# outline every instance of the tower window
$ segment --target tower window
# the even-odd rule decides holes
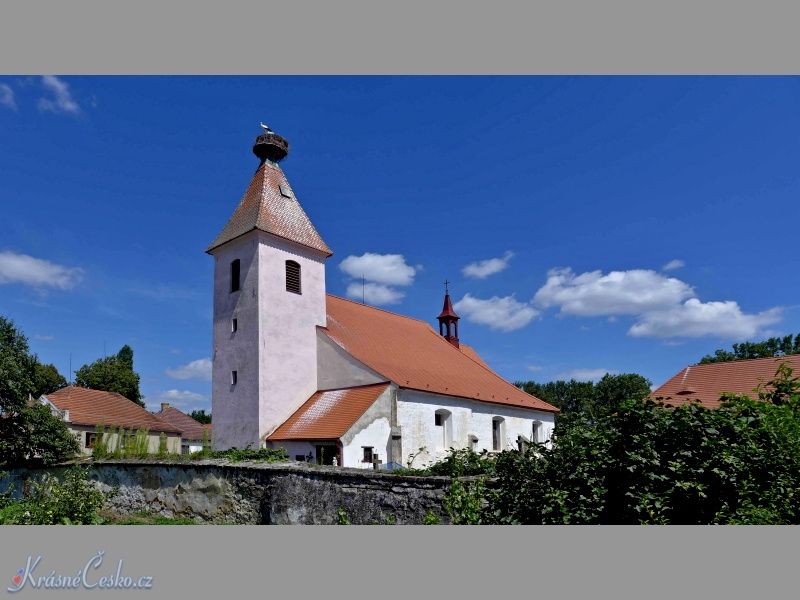
[[[235,370],[231,372],[231,384],[236,386],[238,377],[237,374],[237,370],[236,372]]]
[[[237,318],[233,318],[232,321],[231,329],[232,333],[237,331],[238,329],[238,320]]]
[[[231,264],[231,293],[235,292],[240,290],[240,259],[235,259]]]
[[[286,291],[294,293],[301,294],[301,270],[300,266],[297,262],[289,260],[285,262],[286,268]]]

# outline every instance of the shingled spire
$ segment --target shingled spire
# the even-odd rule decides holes
[[[241,201],[220,233],[207,249],[209,253],[216,248],[255,229],[266,232],[322,252],[328,257],[334,254],[321,237],[298,202],[284,174],[278,165],[289,153],[289,142],[264,125],[264,133],[256,137],[253,147],[253,152],[261,161]]]
[[[459,348],[458,327],[458,320],[461,318],[455,313],[450,299],[448,287],[449,281],[445,281],[446,291],[442,313],[438,316],[440,333],[444,338],[457,348]],[[446,326],[446,335],[445,333]]]

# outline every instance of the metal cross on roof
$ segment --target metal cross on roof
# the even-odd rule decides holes
[[[443,283],[445,283],[446,289],[446,294],[448,291],[448,286],[450,282],[447,280]]]

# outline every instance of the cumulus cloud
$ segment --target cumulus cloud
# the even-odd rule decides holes
[[[684,261],[678,259],[674,259],[663,266],[661,270],[667,271],[674,270],[685,266]]]
[[[177,389],[173,389],[158,393],[154,396],[148,396],[146,400],[147,409],[158,411],[161,407],[161,403],[167,403],[184,412],[190,412],[193,410],[206,409],[210,409],[210,401],[209,397],[201,394],[189,391],[181,391]]]
[[[782,317],[782,308],[776,307],[757,314],[744,314],[736,301],[703,302],[693,297],[682,304],[666,310],[649,312],[641,315],[629,331],[629,335],[636,337],[668,337],[679,336],[695,338],[712,335],[732,339],[745,339],[757,336],[765,326],[779,322]]]
[[[481,279],[483,279],[491,275],[502,271],[508,267],[508,262],[514,255],[512,251],[507,251],[502,258],[493,258],[481,261],[471,263],[462,269],[462,274],[467,277]]]
[[[41,290],[47,287],[52,287],[64,290],[74,287],[83,278],[83,270],[79,268],[70,268],[50,262],[49,261],[7,251],[8,252],[0,252],[0,284],[20,283],[32,286]]]
[[[208,358],[204,358],[190,362],[186,365],[179,366],[175,369],[166,369],[166,373],[169,377],[182,380],[193,379],[204,381],[211,381],[212,377],[212,361]]]
[[[13,110],[17,110],[17,107],[14,96],[14,93],[11,87],[5,84],[0,84],[0,105],[4,106]]]
[[[50,97],[44,97],[39,99],[38,107],[42,110],[58,113],[76,114],[80,114],[80,107],[74,100],[71,95],[68,84],[62,80],[54,76],[49,75],[42,77],[42,85],[50,93]]]
[[[416,272],[423,269],[421,265],[414,267],[406,265],[404,255],[394,254],[383,255],[372,253],[366,253],[361,256],[349,256],[341,262],[339,266],[340,270],[358,281],[349,284],[346,294],[349,298],[359,300],[363,297],[364,301],[374,305],[391,304],[397,304],[405,297],[405,293],[391,286],[408,286],[413,283]],[[362,282],[365,282],[362,290]]]
[[[745,314],[735,301],[702,302],[696,298],[693,287],[682,281],[648,270],[613,271],[604,276],[600,270],[577,275],[567,268],[549,270],[547,281],[534,297],[533,304],[543,308],[558,306],[562,315],[588,316],[606,316],[610,322],[615,322],[618,316],[629,315],[635,317],[635,322],[628,332],[630,336],[665,338],[714,336],[727,339],[740,340],[766,334],[765,326],[780,322],[783,311],[779,306],[757,314]],[[672,261],[666,267],[679,261]]]
[[[569,380],[574,379],[578,381],[597,381],[607,374],[614,375],[619,373],[619,371],[611,370],[600,368],[596,369],[582,368],[575,368],[560,374],[557,376],[559,380]]]
[[[363,276],[367,281],[387,285],[407,286],[412,284],[417,268],[405,264],[404,255],[392,254],[383,255],[371,253],[366,253],[361,256],[349,256],[340,263],[338,268],[351,277],[359,279]]]
[[[518,302],[513,295],[501,298],[496,296],[487,300],[476,298],[468,293],[454,305],[455,311],[471,322],[487,325],[492,329],[507,332],[521,328],[528,324],[533,318],[540,314],[538,310],[525,303]]]
[[[545,285],[538,290],[533,299],[534,303],[544,308],[558,306],[562,315],[590,316],[635,314],[670,307],[686,299],[695,296],[693,288],[680,280],[666,277],[651,270],[612,271],[607,276],[598,270],[577,275],[569,268],[557,268],[549,271]]]
[[[405,296],[405,293],[386,285],[374,283],[365,283],[362,290],[362,283],[354,282],[348,286],[346,294],[348,298],[359,300],[363,298],[365,302],[374,305],[398,304]]]

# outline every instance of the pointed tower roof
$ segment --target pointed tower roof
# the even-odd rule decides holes
[[[449,342],[457,348],[459,347],[458,328],[458,320],[461,318],[455,313],[450,299],[448,285],[450,281],[445,281],[446,291],[444,301],[443,310],[437,318],[440,326],[440,334]]]
[[[445,294],[443,309],[441,313],[437,318],[440,319],[448,318],[455,319],[461,319],[454,311],[449,295],[449,291],[446,291],[446,296]]]
[[[219,246],[255,229],[278,236],[319,251],[330,257],[333,253],[323,240],[298,202],[283,172],[278,164],[288,153],[289,143],[264,125],[265,133],[258,136],[253,147],[253,152],[261,159],[261,163],[253,177],[241,201],[220,233],[207,249],[208,253]]]

